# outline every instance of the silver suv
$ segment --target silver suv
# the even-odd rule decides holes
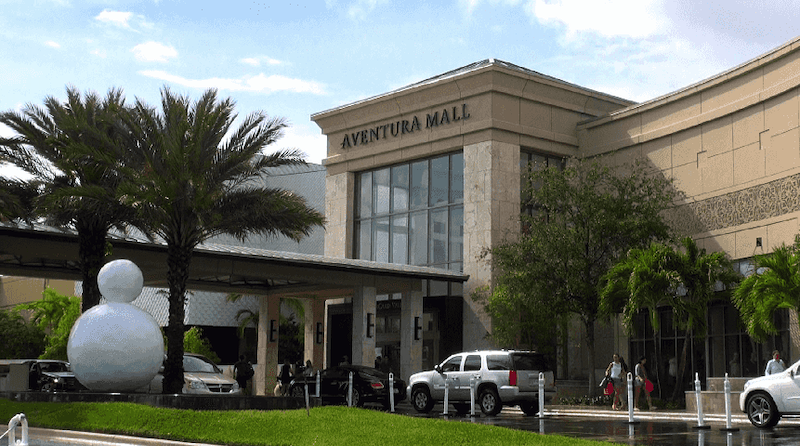
[[[542,354],[528,351],[491,350],[460,353],[451,356],[431,371],[421,372],[411,375],[407,389],[407,395],[417,412],[429,412],[435,403],[444,399],[445,379],[449,382],[448,398],[458,413],[467,413],[470,409],[470,382],[472,377],[476,377],[476,389],[475,396],[482,412],[487,415],[497,415],[501,410],[503,405],[518,405],[528,416],[538,413],[539,381],[539,373],[543,371],[545,379],[545,401],[551,401],[557,391],[553,372]]]

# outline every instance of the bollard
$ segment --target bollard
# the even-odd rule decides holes
[[[728,373],[726,373],[724,383],[724,393],[726,416],[726,427],[719,430],[723,431],[732,432],[737,431],[740,429],[732,427],[732,423],[731,404],[730,400],[731,394],[731,385],[728,377]]]
[[[475,390],[476,378],[474,375],[470,377],[470,399],[471,403],[470,410],[470,416],[473,417],[475,416]]]
[[[449,415],[448,411],[449,405],[449,379],[447,375],[445,375],[444,378],[445,383],[444,392],[444,402],[443,400],[444,408],[442,413],[443,417]]]
[[[390,410],[393,414],[395,412],[394,391],[394,376],[392,372],[390,372],[389,375],[389,394],[390,406]]]
[[[319,398],[320,396],[320,387],[321,383],[320,372],[321,371],[317,370],[316,377],[316,397]]]
[[[27,419],[24,413],[19,413],[10,419],[8,425],[9,445],[25,446],[29,446],[28,431],[28,424]],[[20,424],[22,431],[22,436],[20,441],[16,441],[16,427]]]
[[[634,424],[638,424],[638,421],[635,421],[634,416],[634,399],[633,378],[632,373],[628,372],[627,375],[627,391],[628,407],[628,411],[629,417],[628,424],[632,425]]]
[[[702,399],[701,388],[701,384],[699,378],[699,373],[696,373],[695,384],[695,391],[697,408],[698,420],[698,424],[694,428],[701,429],[710,429],[710,426],[704,424],[703,415]]]
[[[304,386],[304,391],[305,403],[307,411],[307,414],[310,418],[310,405],[308,387],[308,383],[306,382]]]
[[[544,389],[545,385],[545,377],[543,372],[539,372],[539,396],[538,400],[539,408],[539,412],[538,417],[543,418],[544,416],[544,411],[545,393]]]
[[[353,372],[349,372],[348,379],[348,388],[347,399],[348,407],[352,407],[352,401],[353,379]]]

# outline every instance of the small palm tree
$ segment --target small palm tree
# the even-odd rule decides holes
[[[784,244],[774,250],[772,254],[756,256],[754,263],[755,269],[752,275],[745,278],[733,293],[733,302],[740,313],[741,319],[744,323],[748,334],[756,341],[763,342],[768,335],[778,333],[774,321],[774,315],[777,310],[784,309],[795,312],[800,311],[800,236],[796,236],[794,245],[788,246]]]
[[[719,284],[729,285],[738,282],[739,276],[733,269],[725,254],[721,252],[707,254],[705,249],[700,249],[692,238],[687,237],[681,240],[682,250],[676,250],[670,246],[654,243],[644,250],[631,250],[626,257],[614,266],[604,278],[605,285],[601,295],[601,304],[604,314],[621,311],[626,329],[633,330],[633,319],[638,312],[644,309],[648,310],[654,332],[657,336],[659,324],[657,309],[662,306],[671,306],[673,310],[673,322],[675,326],[685,331],[685,340],[681,354],[675,389],[671,398],[677,399],[683,388],[689,342],[696,337],[705,337],[707,326],[707,311],[710,301],[717,296]]]
[[[266,174],[267,168],[304,163],[301,153],[293,150],[264,155],[261,151],[280,137],[286,124],[282,119],[255,113],[244,118],[238,128],[231,129],[235,119],[234,102],[230,99],[218,100],[216,90],[208,90],[195,103],[164,88],[161,95],[161,111],[157,110],[138,100],[128,121],[144,161],[143,170],[127,173],[132,179],[128,189],[130,202],[151,225],[152,231],[166,242],[168,255],[169,321],[167,329],[167,356],[164,375],[164,393],[180,393],[183,385],[183,370],[182,366],[186,284],[193,251],[203,241],[220,234],[230,234],[242,240],[252,234],[269,235],[282,234],[296,240],[308,235],[313,227],[324,223],[324,216],[308,206],[302,197],[284,190],[263,187],[255,180]]]
[[[125,109],[125,100],[121,90],[111,89],[104,100],[94,93],[88,92],[82,96],[75,88],[67,87],[67,100],[63,103],[53,97],[46,97],[43,108],[29,104],[20,112],[8,111],[0,114],[0,121],[16,132],[15,136],[0,139],[0,158],[15,165],[31,176],[29,180],[11,181],[0,200],[4,202],[4,213],[10,217],[31,220],[41,216],[46,223],[75,230],[79,240],[79,257],[83,283],[82,312],[99,303],[100,295],[96,277],[103,263],[106,252],[106,235],[112,227],[124,232],[127,225],[140,226],[132,209],[121,203],[119,193],[120,177],[114,167],[102,161],[110,159],[116,164],[123,162],[135,170],[128,133],[119,126],[119,116]]]

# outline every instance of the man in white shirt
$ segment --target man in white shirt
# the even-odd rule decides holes
[[[782,372],[787,368],[784,363],[780,358],[778,350],[774,350],[772,354],[773,359],[770,360],[767,364],[765,372],[765,375],[769,375]]]

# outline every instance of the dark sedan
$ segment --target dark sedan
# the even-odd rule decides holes
[[[349,375],[353,372],[353,382],[352,405],[360,407],[369,402],[374,403],[379,403],[386,407],[390,406],[389,393],[389,378],[388,374],[371,367],[355,365],[340,365],[323,370],[320,374],[320,397],[325,401],[347,402]],[[309,395],[313,397],[316,393],[316,375],[310,376],[296,377],[290,384],[290,395],[296,397],[304,397],[304,387],[307,383]],[[394,398],[395,404],[406,398],[405,382],[398,378],[394,378]]]

